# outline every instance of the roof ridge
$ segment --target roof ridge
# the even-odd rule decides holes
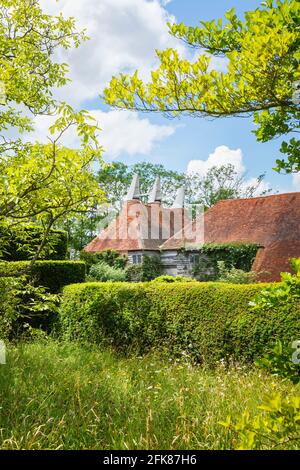
[[[285,196],[299,195],[300,197],[300,192],[298,191],[294,191],[292,192],[282,193],[276,194],[272,194],[263,196],[247,197],[239,198],[223,199],[219,201],[209,208],[208,210],[216,206],[221,203],[226,203],[230,202],[245,201],[243,200],[249,201],[261,199],[273,198]]]

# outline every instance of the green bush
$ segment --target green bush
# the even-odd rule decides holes
[[[30,263],[26,261],[6,262],[0,260],[0,278],[7,276],[12,277],[19,276],[21,272],[28,274],[29,278],[32,279],[35,286],[44,286],[52,293],[57,293],[66,285],[75,283],[84,282],[85,278],[85,263],[80,261],[56,261],[51,260],[47,261],[37,261],[33,266],[30,272],[26,271]]]
[[[17,309],[18,301],[16,294],[16,290],[19,285],[19,279],[11,277],[9,278],[0,278],[0,339],[3,340],[10,338],[16,321],[18,317]]]
[[[43,229],[39,225],[33,224],[27,224],[27,225],[8,228],[0,225],[0,259],[7,261],[11,261],[30,260],[36,252],[41,242],[43,234]],[[66,258],[67,248],[67,232],[60,230],[51,230],[49,235],[47,244],[41,253],[40,258],[46,260],[62,260]]]
[[[36,287],[29,283],[26,277],[13,278],[12,276],[7,278],[0,278],[0,339],[12,339],[24,334],[25,330],[29,328],[41,328],[50,331],[53,321],[57,318],[58,304],[58,296],[45,292],[45,288],[40,286]]]
[[[131,282],[142,282],[143,280],[143,269],[142,264],[131,264],[127,266],[125,270],[125,275],[126,281]]]
[[[164,282],[168,283],[179,282],[193,282],[195,281],[191,278],[183,276],[179,276],[163,275],[152,280],[151,282],[155,283],[158,282]]]
[[[120,255],[120,253],[114,250],[106,250],[101,252],[93,253],[82,251],[80,253],[80,259],[86,263],[87,269],[87,274],[92,266],[101,262],[103,262],[112,267],[119,269],[124,269],[127,263],[127,257],[124,255]]]
[[[228,269],[224,261],[217,261],[218,273],[218,281],[223,282],[235,284],[246,284],[253,283],[257,282],[260,274],[253,271],[246,272],[246,271],[232,267]]]
[[[236,317],[228,329],[228,334],[229,342],[235,344],[235,350],[238,356],[243,350],[243,355],[247,357],[253,357],[254,354],[260,355],[260,344],[264,343],[269,344],[271,338],[275,338],[274,334],[277,333],[276,339],[281,341],[284,344],[290,344],[292,341],[300,339],[300,258],[291,260],[291,263],[296,273],[295,274],[285,273],[281,273],[282,283],[272,283],[260,290],[250,304],[251,308],[245,315]],[[268,321],[271,317],[272,321]],[[270,346],[274,346],[271,342]]]
[[[142,264],[142,281],[150,281],[157,277],[161,275],[163,270],[161,261],[159,256],[157,255],[143,255]]]
[[[226,422],[219,422],[230,431],[230,437],[235,443],[235,449],[240,450],[282,450],[291,449],[298,450],[300,442],[300,395],[295,395],[278,393],[274,393],[265,397],[263,401],[258,407],[258,412],[255,416],[247,410],[239,417],[232,420],[228,415]]]
[[[99,262],[101,263],[93,264],[91,268],[89,273],[89,277],[93,279],[93,280],[105,282],[108,281],[125,281],[126,275],[124,270],[123,269],[115,268],[109,265],[104,262]]]
[[[150,281],[156,278],[161,275],[163,270],[161,261],[159,256],[155,255],[143,255],[142,263],[138,264],[134,264],[127,266],[126,271],[126,280],[130,282],[141,282]]]
[[[103,345],[111,345],[123,351],[134,350],[139,353],[144,353],[153,348],[167,351],[171,358],[186,355],[198,362],[214,363],[222,358],[233,357],[237,360],[252,359],[263,354],[276,338],[284,342],[291,341],[300,330],[299,303],[291,313],[284,316],[270,310],[264,314],[256,314],[250,311],[248,305],[264,285],[234,285],[218,283],[200,283],[196,281],[187,283],[139,283],[135,284],[121,283],[88,283],[66,287],[63,292],[63,298],[60,314],[60,320],[64,338],[82,340]]]
[[[216,280],[219,278],[220,274],[218,266],[218,261],[223,261],[226,268],[229,269],[233,268],[247,272],[251,271],[251,269],[259,247],[257,244],[247,243],[208,243],[203,245],[199,251],[200,256],[198,262],[193,269],[193,273],[198,279],[203,281]]]

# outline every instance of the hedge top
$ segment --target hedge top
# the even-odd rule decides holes
[[[251,311],[249,304],[261,290],[271,284],[251,284],[243,285],[193,281],[188,283],[180,282],[167,283],[151,282],[140,283],[96,282],[65,286],[63,293],[63,299],[60,311],[60,323],[63,336],[69,340],[77,340],[111,347],[124,352],[133,351],[139,354],[146,353],[153,348],[166,351],[169,356],[181,357],[186,354],[198,362],[214,363],[223,358],[232,357],[236,360],[252,359],[263,354],[268,346],[272,346],[276,338],[284,342],[288,342],[299,336],[300,326],[300,304],[293,305],[287,313],[277,308],[262,312]]]

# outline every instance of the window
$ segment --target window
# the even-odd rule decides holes
[[[142,255],[140,254],[136,254],[132,255],[132,260],[133,264],[141,264],[142,262]]]
[[[191,255],[190,253],[189,259],[191,264],[195,265],[196,264],[199,262],[199,254],[192,253]]]

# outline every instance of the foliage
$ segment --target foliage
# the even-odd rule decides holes
[[[206,208],[210,207],[222,200],[242,198],[248,198],[260,195],[267,195],[272,189],[264,190],[259,189],[264,179],[264,175],[260,175],[253,184],[247,183],[245,176],[239,174],[231,163],[226,165],[214,166],[209,169],[204,176],[196,172],[187,174],[185,178],[185,184],[187,199],[189,203],[196,203],[201,204]]]
[[[226,268],[225,261],[217,261],[218,275],[218,282],[225,282],[235,284],[245,284],[254,283],[258,281],[259,273],[252,271],[247,272],[241,269],[233,268],[235,267]]]
[[[300,287],[300,280],[299,259],[293,259],[291,262],[297,274],[282,273],[282,283],[271,283],[260,290],[254,297],[249,304],[251,310],[243,317],[238,317],[232,322],[228,331],[229,338],[236,344],[236,352],[242,351],[245,356],[254,357],[260,357],[260,345],[264,342],[269,343],[269,338],[281,340],[285,344],[289,344],[299,339],[300,323],[299,313]],[[268,323],[269,316],[272,311],[273,324]],[[285,331],[290,333],[285,335]],[[290,324],[293,320],[294,325]],[[269,347],[273,346],[272,342]]]
[[[297,358],[297,362],[293,360],[294,355],[298,353],[299,349],[293,347],[293,344],[284,346],[280,340],[277,340],[275,346],[266,353],[265,353],[263,357],[256,360],[256,365],[266,369],[273,374],[283,378],[291,380],[295,384],[300,383],[300,365]]]
[[[127,257],[123,255],[119,255],[121,254],[115,250],[106,250],[101,252],[92,253],[84,251],[81,251],[80,255],[80,259],[86,263],[87,267],[88,274],[90,269],[94,264],[96,264],[103,262],[112,267],[120,269],[124,269],[126,265],[127,261]]]
[[[265,286],[261,284],[253,285],[233,285],[222,283],[200,283],[195,281],[166,283],[157,282],[141,283],[88,283],[68,286],[64,289],[60,317],[60,321],[64,338],[79,340],[112,346],[118,350],[128,352],[132,350],[139,354],[145,353],[151,349],[165,350],[169,357],[179,357],[186,353],[192,361],[214,364],[220,359],[233,357],[237,361],[250,360],[261,355],[273,344],[275,337],[287,343],[298,334],[300,326],[299,304],[288,314],[284,315],[271,309],[263,315],[255,315],[249,311],[248,303]]]
[[[101,150],[97,136],[99,129],[97,124],[86,110],[75,111],[66,103],[56,101],[53,97],[53,90],[67,83],[67,65],[54,60],[59,50],[78,46],[86,37],[84,32],[77,32],[73,18],[66,19],[59,15],[55,17],[43,13],[38,0],[5,0],[0,11],[0,80],[5,92],[5,100],[1,103],[0,120],[0,223],[3,228],[36,220],[43,229],[43,236],[40,244],[32,258],[32,264],[39,257],[47,243],[49,234],[53,226],[68,217],[87,211],[90,207],[104,199],[103,193],[92,173],[94,162],[101,162]],[[48,144],[26,142],[21,137],[22,132],[34,130],[33,117],[40,114],[54,116],[55,122],[49,129]],[[75,132],[80,141],[80,148],[76,150],[65,148],[61,143],[61,138],[68,131]]]
[[[60,261],[48,260],[46,261],[38,261],[33,265],[26,261],[22,261],[10,262],[0,261],[0,277],[11,277],[18,276],[21,274],[27,274],[35,287],[42,286],[48,289],[52,293],[57,293],[66,285],[75,283],[84,282],[85,278],[85,263],[80,261]]]
[[[128,265],[125,270],[125,277],[126,281],[133,282],[142,282],[143,280],[143,269],[142,264],[128,264]]]
[[[9,277],[11,278],[0,278],[0,335],[1,339],[11,339],[23,334],[27,326],[34,327],[42,327],[49,331],[53,319],[58,310],[58,296],[46,292],[45,288],[36,285],[36,287],[29,283],[27,277],[17,278]]]
[[[300,258],[291,260],[291,264],[296,274],[282,273],[282,282],[280,286],[273,285],[259,293],[251,304],[254,312],[263,312],[267,309],[279,310],[289,314],[299,302],[300,298]],[[288,379],[297,384],[300,380],[300,367],[297,354],[299,352],[300,336],[295,336],[292,343],[284,344],[278,339],[275,346],[263,356],[263,358],[257,360],[257,364],[268,369],[273,373]],[[291,360],[296,356],[296,361]]]
[[[258,406],[260,413],[253,417],[248,411],[244,412],[241,417],[232,423],[229,416],[226,422],[219,423],[232,431],[237,436],[235,448],[241,450],[287,449],[285,448],[299,449],[300,437],[300,396],[290,394],[285,396],[280,393],[266,396],[262,404]]]
[[[89,277],[91,280],[102,281],[104,282],[109,281],[125,281],[126,276],[124,270],[120,268],[113,267],[103,261],[102,261],[95,264],[93,264],[90,269],[89,273]]]
[[[55,223],[66,216],[87,210],[90,205],[103,199],[103,194],[91,172],[92,165],[95,160],[95,151],[86,146],[80,150],[72,150],[61,147],[54,140],[53,144],[46,145],[36,144],[26,144],[12,155],[2,156],[0,161],[1,175],[6,184],[0,184],[0,194],[1,198],[0,211],[0,219],[14,224],[30,220],[34,217],[43,228],[43,237],[35,255],[37,259],[47,242],[50,231]]]
[[[162,274],[162,264],[159,256],[157,255],[143,255],[142,264],[141,262],[142,270],[142,281],[150,281],[154,279]]]
[[[43,234],[43,228],[36,224],[27,224],[21,226],[19,225],[11,227],[7,227],[5,231],[0,225],[0,246],[1,258],[6,261],[30,260],[37,250],[41,242]],[[53,259],[62,260],[66,258],[67,248],[67,234],[65,231],[52,229],[49,233],[47,246],[41,251],[40,256],[41,259]]]
[[[189,27],[182,23],[169,25],[171,34],[192,47],[200,50],[193,62],[181,57],[175,48],[157,52],[159,67],[151,73],[151,80],[145,84],[139,77],[137,71],[131,76],[122,74],[118,77],[113,77],[104,94],[107,104],[120,108],[132,109],[140,111],[160,112],[173,118],[184,113],[194,116],[205,117],[252,116],[257,126],[255,132],[258,140],[263,142],[299,129],[299,119],[300,113],[293,86],[300,77],[299,60],[300,27],[299,29],[300,3],[296,0],[268,0],[255,10],[246,12],[243,19],[238,18],[233,8],[225,14],[225,20],[201,21],[199,26]],[[299,171],[299,154],[297,150],[299,143],[296,139],[283,145],[282,150],[287,156],[289,160],[278,162],[278,170]],[[222,58],[223,70],[215,70],[212,65],[212,57]]]
[[[224,261],[224,268],[229,269],[234,268],[248,272],[250,271],[258,249],[257,244],[247,243],[209,243],[202,245],[199,249],[200,256],[198,263],[196,263],[193,269],[193,274],[201,280],[215,280],[219,278],[220,274],[218,266],[218,261]]]
[[[261,293],[257,294],[255,301],[251,303],[253,313],[250,325],[247,321],[243,326],[244,330],[252,328],[255,332],[259,330],[258,318],[265,316],[271,311],[278,319],[278,325],[282,322],[281,328],[284,328],[285,319],[289,316],[295,314],[296,329],[282,341],[278,337],[275,346],[266,350],[265,354],[256,360],[256,365],[266,369],[274,375],[290,380],[294,384],[298,384],[300,380],[299,347],[300,343],[299,338],[300,327],[299,322],[299,313],[300,285],[299,281],[300,271],[300,259],[292,259],[292,265],[295,271],[294,275],[282,273],[282,283],[278,285],[272,285],[264,289]],[[279,393],[266,396],[262,405],[258,407],[258,411],[254,417],[247,411],[231,425],[230,416],[224,424],[237,435],[237,448],[244,449],[285,448],[291,444],[299,448],[300,436],[300,396],[293,393],[285,396]],[[266,330],[265,335],[269,336],[270,332]],[[255,337],[261,339],[261,334]]]
[[[126,194],[134,174],[138,174],[140,179],[140,189],[142,194],[148,194],[153,185],[156,177],[159,176],[161,179],[162,192],[165,198],[164,202],[168,204],[172,204],[175,198],[177,188],[184,184],[185,175],[176,171],[168,170],[161,164],[155,164],[148,162],[140,162],[129,166],[122,162],[114,162],[103,167],[98,174],[98,180],[101,186],[105,191],[107,198],[115,208],[120,209],[122,201]]]
[[[126,280],[130,282],[141,282],[150,281],[154,279],[162,274],[162,264],[159,255],[143,255],[141,264],[129,264],[126,268]]]
[[[162,275],[152,280],[153,283],[160,282],[170,283],[177,282],[193,282],[195,281],[191,278],[183,276],[177,275],[179,276],[164,275]]]
[[[1,341],[11,337],[14,327],[16,321],[18,317],[17,310],[17,305],[18,303],[16,293],[16,287],[18,286],[19,280],[15,278],[0,278],[0,335]]]
[[[291,385],[275,379],[259,370],[237,367],[225,368],[221,366],[214,371],[185,364],[184,356],[180,362],[164,360],[156,354],[140,357],[125,358],[114,355],[110,350],[102,351],[89,344],[87,348],[77,344],[55,342],[49,339],[32,343],[7,344],[7,361],[10,367],[0,366],[0,401],[4,411],[1,415],[0,449],[49,449],[74,450],[99,449],[109,451],[113,448],[124,450],[152,450],[167,449],[172,450],[223,450],[233,447],[234,441],[225,428],[217,424],[225,415],[241,415],[246,403],[252,413],[261,400],[261,396],[276,389],[283,394],[291,392]],[[293,448],[292,442],[285,448]]]
[[[271,285],[261,291],[251,303],[253,310],[258,311],[263,311],[271,308],[275,310],[280,310],[288,312],[299,302],[300,298],[300,258],[291,259],[291,265],[295,272],[295,274],[285,273],[281,273],[281,284],[277,284]]]
[[[86,39],[85,33],[76,31],[75,22],[72,18],[64,19],[61,14],[56,17],[43,13],[38,0],[6,0],[2,1],[0,17],[0,48],[1,52],[0,67],[0,79],[4,86],[7,107],[1,109],[0,120],[0,131],[7,129],[8,125],[16,127],[21,131],[27,130],[31,128],[32,123],[29,117],[21,114],[16,104],[21,104],[34,114],[47,114],[52,111],[56,104],[52,92],[54,88],[64,86],[67,82],[66,73],[68,69],[66,64],[53,61],[53,54],[54,50],[66,49],[79,46],[80,42]],[[5,147],[5,139],[2,143]]]

